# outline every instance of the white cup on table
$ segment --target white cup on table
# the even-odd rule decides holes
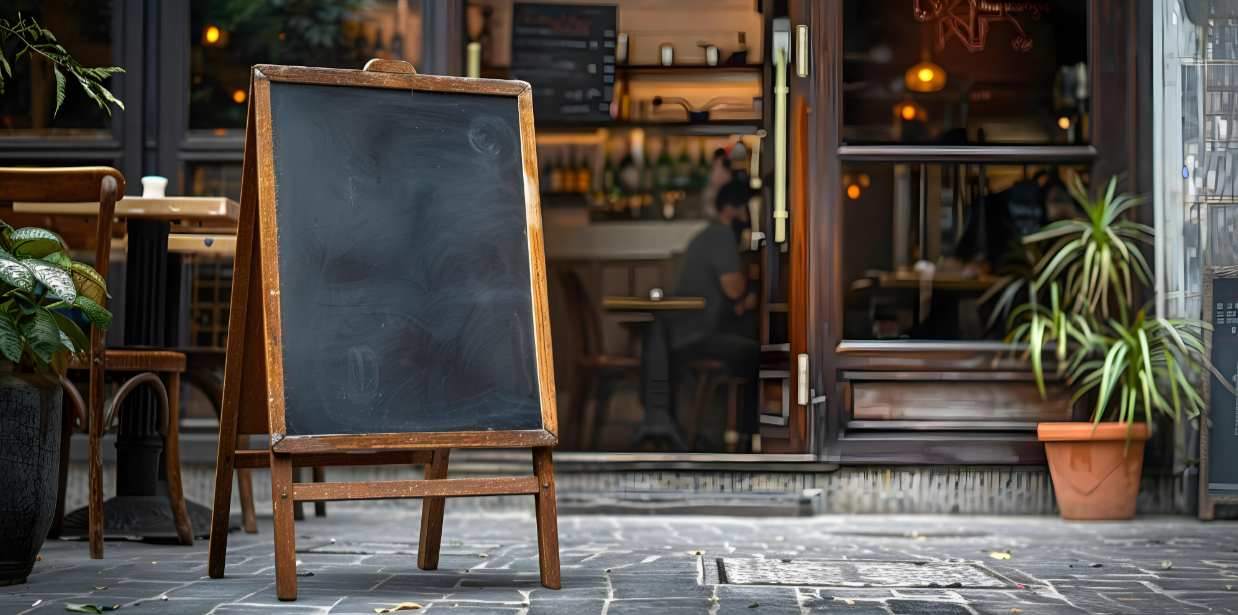
[[[169,180],[161,176],[145,176],[141,178],[143,189],[142,198],[162,198],[166,196],[166,190]]]

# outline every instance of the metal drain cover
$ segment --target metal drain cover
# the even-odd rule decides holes
[[[814,560],[804,559],[782,560],[731,558],[717,558],[718,578],[721,583],[739,585],[776,585],[832,587],[949,588],[1002,588],[1015,587],[1014,583],[980,565],[967,563],[863,560]]]

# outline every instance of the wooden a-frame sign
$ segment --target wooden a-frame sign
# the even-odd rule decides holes
[[[363,499],[424,498],[417,561],[421,569],[437,568],[446,497],[527,494],[535,498],[541,584],[551,589],[561,587],[552,449],[557,442],[557,423],[551,355],[531,95],[527,83],[419,75],[405,62],[371,60],[362,71],[260,65],[254,67],[247,121],[240,214],[235,259],[208,566],[210,578],[224,577],[233,469],[271,468],[277,593],[280,600],[297,599],[294,517],[294,502]],[[463,93],[515,98],[518,102],[520,142],[528,236],[542,429],[330,435],[287,435],[285,420],[280,312],[279,276],[272,141],[271,82]],[[525,477],[446,479],[449,449],[462,447],[532,447],[533,475]],[[292,483],[294,466],[426,465],[425,480],[340,483]],[[269,435],[270,450],[247,450],[248,434]]]

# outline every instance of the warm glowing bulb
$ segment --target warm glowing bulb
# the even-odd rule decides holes
[[[205,32],[204,39],[209,43],[215,43],[219,41],[220,37],[220,31],[217,27],[213,26],[208,26]]]
[[[859,184],[862,188],[866,188],[870,186],[871,182],[870,176],[865,173],[861,173],[858,178]]]
[[[857,199],[860,195],[861,191],[859,185],[851,184],[847,189],[847,194],[849,198],[853,199]]]
[[[1059,127],[1064,130],[1070,128],[1070,119],[1064,116],[1060,118],[1057,123]]]
[[[933,71],[928,68],[923,68],[918,71],[917,75],[920,80],[927,83],[933,80]]]
[[[244,90],[235,90],[232,96],[233,100],[237,103],[241,103],[245,102],[247,95]]]
[[[913,105],[907,104],[902,107],[901,111],[901,115],[904,119],[909,121],[914,119],[916,115],[916,110]]]

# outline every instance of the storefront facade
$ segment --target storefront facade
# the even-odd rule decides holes
[[[1067,404],[1060,381],[1041,400],[1025,361],[1002,353],[1005,322],[988,291],[1007,274],[1011,230],[1068,214],[1050,211],[1072,173],[1097,186],[1122,173],[1118,188],[1151,193],[1157,166],[1152,164],[1153,81],[1151,1],[940,2],[935,0],[804,0],[668,3],[627,0],[571,7],[613,7],[614,41],[627,55],[601,62],[596,118],[537,116],[556,358],[565,450],[748,453],[782,461],[868,465],[1045,465],[1036,422],[1082,419],[1087,411]],[[469,43],[478,43],[477,75],[542,80],[521,63],[517,6],[507,1],[314,2],[341,14],[229,13],[226,4],[206,0],[97,2],[92,20],[60,21],[71,3],[49,0],[24,8],[58,33],[70,31],[68,51],[126,69],[110,86],[127,107],[109,118],[71,100],[55,119],[35,92],[45,85],[36,67],[15,90],[29,103],[5,101],[0,164],[113,165],[130,178],[154,174],[172,178],[169,193],[239,196],[248,65],[265,62],[359,68],[369,56],[408,60],[422,73],[463,75],[471,71]],[[683,448],[632,440],[642,418],[635,372],[593,382],[578,360],[582,355],[640,358],[632,316],[605,308],[607,296],[645,297],[653,287],[672,292],[683,248],[706,221],[709,154],[726,148],[733,169],[752,168],[763,183],[756,231],[763,234],[744,261],[758,305],[753,310],[761,359],[758,423],[738,447],[723,385],[708,404],[684,382],[675,417],[703,443]],[[231,268],[219,261],[191,302],[186,344],[223,347]],[[666,157],[667,184],[654,189],[608,185],[637,150],[635,165],[658,170]],[[1172,314],[1188,315],[1187,283],[1167,271],[1158,301],[1175,304]],[[1182,248],[1168,245],[1158,252],[1157,267],[1190,269],[1164,255]],[[1172,455],[1151,452],[1150,472],[1171,468]],[[314,38],[317,26],[336,28],[328,45]],[[722,98],[740,100],[703,111],[703,104]],[[1153,225],[1151,206],[1134,214]],[[667,102],[682,97],[686,111]],[[595,397],[590,386],[612,391]]]

